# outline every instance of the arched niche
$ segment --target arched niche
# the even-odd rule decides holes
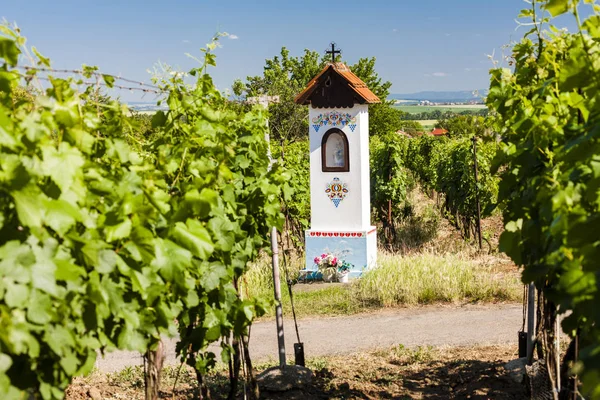
[[[321,147],[322,165],[322,172],[349,172],[349,146],[347,137],[340,129],[332,128],[325,133],[322,139]]]

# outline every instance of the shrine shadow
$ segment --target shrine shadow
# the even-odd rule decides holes
[[[408,367],[401,370],[396,374],[370,374],[367,380],[363,374],[358,382],[354,382],[352,387],[346,382],[335,385],[331,384],[335,377],[333,373],[327,369],[316,371],[316,377],[314,397],[306,398],[315,398],[392,399],[402,399],[423,398],[436,400],[457,399],[493,399],[504,400],[523,399],[527,398],[525,387],[521,384],[514,382],[503,369],[504,361],[484,361],[471,359],[442,362],[437,360],[422,364],[418,369]],[[396,390],[388,390],[392,385],[396,385]]]
[[[382,233],[379,237],[383,245],[395,251],[404,251],[417,250],[433,240],[437,237],[440,224],[440,217],[434,211],[425,216],[412,214],[412,209],[407,216],[395,222],[394,227],[388,232],[384,229]]]
[[[451,398],[456,399],[495,399],[499,400],[514,399],[523,399],[527,398],[525,386],[514,381],[503,368],[505,361],[485,361],[473,359],[467,360],[456,360],[444,362],[433,361],[426,366],[415,371],[407,370],[407,374],[403,376],[403,386],[410,391],[411,398],[415,397],[439,400]]]

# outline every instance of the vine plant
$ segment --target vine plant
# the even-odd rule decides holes
[[[205,67],[215,64],[216,39],[206,49],[204,65],[189,72],[198,79],[190,88],[178,73],[160,83],[170,111],[157,113],[152,122],[155,140],[132,147],[127,141],[133,126],[125,108],[115,101],[95,102],[95,90],[78,91],[74,88],[82,81],[49,77],[49,87],[33,98],[15,96],[21,78],[35,79],[35,70],[23,76],[16,67],[26,44],[18,31],[2,25],[0,41],[0,398],[21,399],[24,392],[46,399],[62,398],[72,377],[91,371],[97,352],[126,349],[143,352],[156,347],[162,335],[175,335],[179,329],[181,340],[178,346],[184,360],[198,371],[199,380],[215,364],[215,355],[206,351],[209,344],[229,335],[242,336],[254,317],[264,312],[263,300],[240,300],[235,282],[265,243],[270,226],[281,226],[280,191],[289,179],[277,164],[270,170],[264,134],[267,128],[264,112],[257,108],[247,112],[233,109],[215,88]],[[35,63],[49,67],[51,62],[33,49]],[[224,343],[222,357],[227,361],[235,349]],[[104,84],[110,86],[113,80],[107,77]]]
[[[476,194],[478,190],[483,214],[489,214],[495,205],[498,189],[498,179],[491,171],[491,163],[496,151],[497,145],[493,140],[485,139],[478,147],[477,157],[479,168],[479,182],[475,184],[473,150],[471,139],[467,137],[452,139],[441,137],[424,136],[413,139],[404,139],[409,141],[405,157],[408,168],[416,174],[424,188],[428,190],[434,190],[438,193],[443,195],[444,202],[443,207],[447,217],[462,231],[464,237],[470,238],[470,233],[476,229],[474,223],[477,213]]]
[[[564,362],[561,369],[581,375],[585,398],[600,398],[600,313],[599,309],[600,208],[600,6],[595,1],[550,0],[533,2],[532,8],[521,11],[521,16],[530,20],[531,29],[522,41],[514,46],[511,61],[515,69],[498,68],[492,71],[488,106],[497,113],[497,127],[504,140],[495,165],[503,170],[499,196],[502,205],[506,229],[501,238],[500,247],[518,264],[524,266],[523,283],[533,282],[542,294],[542,321],[540,341],[555,399],[576,390],[572,381],[560,374],[561,364],[555,343],[557,314],[569,313],[562,322],[562,329],[574,338],[578,332],[581,348],[579,361],[573,365]],[[552,27],[549,16],[556,17],[566,13],[573,14],[578,30],[572,33]],[[586,7],[589,16],[583,21],[580,16],[582,6]]]

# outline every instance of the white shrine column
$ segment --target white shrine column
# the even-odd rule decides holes
[[[370,226],[370,180],[368,163],[369,159],[369,146],[368,135],[360,135],[361,131],[368,131],[368,111],[366,105],[358,105],[350,109],[316,109],[311,107],[309,111],[310,131],[310,179],[311,201],[311,230],[318,230],[329,229],[333,227],[340,230],[367,230]],[[345,135],[348,141],[349,157],[349,172],[322,172],[322,150],[321,145],[324,135],[332,129],[340,129]],[[328,186],[336,177],[345,185],[348,191],[343,199],[336,205],[325,192]],[[331,124],[321,125],[311,122],[337,114],[351,116],[355,123],[333,126]],[[362,164],[366,160],[366,167]]]
[[[296,98],[296,103],[309,105],[311,228],[305,233],[306,243],[306,270],[313,271],[318,269],[313,260],[322,254],[332,254],[351,265],[350,277],[359,277],[364,270],[373,266],[376,261],[377,244],[375,227],[371,225],[370,214],[369,120],[368,104],[378,103],[379,99],[342,63],[330,63],[322,70]]]

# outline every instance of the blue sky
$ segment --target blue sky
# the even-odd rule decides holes
[[[488,71],[492,64],[485,55],[494,52],[499,59],[502,46],[520,37],[526,29],[515,30],[518,11],[528,5],[522,0],[347,0],[343,1],[229,0],[173,0],[168,2],[151,0],[96,0],[7,0],[0,10],[0,16],[18,24],[28,41],[51,59],[55,68],[76,68],[83,64],[98,65],[103,72],[121,75],[133,79],[149,81],[147,70],[159,60],[187,70],[196,63],[183,54],[187,52],[196,55],[216,31],[227,31],[237,39],[223,39],[223,47],[217,50],[218,67],[211,72],[219,89],[226,89],[234,79],[260,74],[265,60],[279,53],[282,46],[286,46],[293,55],[300,55],[305,48],[323,51],[332,40],[342,48],[344,59],[352,64],[362,57],[377,57],[377,70],[382,78],[393,82],[392,93],[407,93],[426,90],[470,90],[488,87]],[[123,92],[122,99],[135,101],[137,96]]]

